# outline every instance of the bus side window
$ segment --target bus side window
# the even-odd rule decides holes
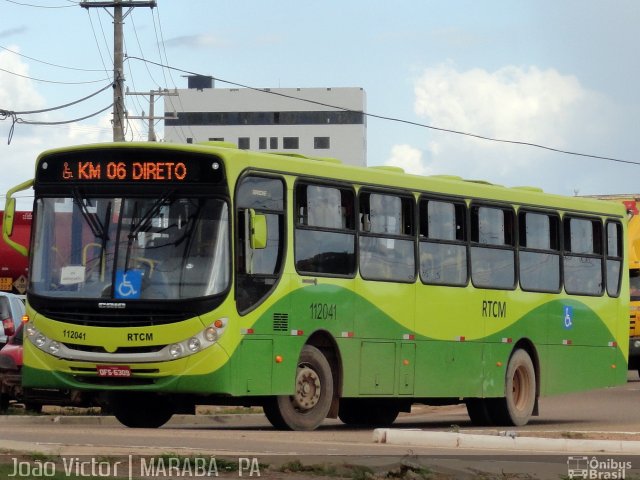
[[[606,230],[607,234],[606,268],[607,290],[608,295],[612,297],[617,297],[620,293],[620,286],[621,282],[623,246],[622,245],[622,225],[616,221],[608,221]]]
[[[423,283],[428,284],[439,284],[463,286],[468,283],[467,262],[466,206],[463,202],[454,202],[422,199],[420,203],[419,215],[420,221],[420,243],[419,247],[420,261],[420,276]]]
[[[472,206],[471,211],[471,277],[474,286],[482,288],[513,289],[515,285],[515,217],[513,209],[504,207]]]
[[[415,278],[415,252],[414,233],[415,229],[413,225],[414,199],[403,196],[364,192],[360,194],[359,200],[360,218],[359,253],[360,273],[363,279],[372,280],[407,282],[413,282]]]
[[[285,213],[284,196],[284,185],[281,179],[256,176],[249,176],[242,179],[236,193],[236,257],[235,261],[236,277],[236,302],[238,311],[244,313],[256,306],[272,291],[281,273],[283,262],[285,237],[284,236]],[[265,248],[252,248],[250,240],[250,214],[251,210],[266,217],[267,229],[267,243]]]
[[[551,214],[535,212],[529,212],[521,210],[519,214],[519,244],[520,248],[519,259],[519,269],[520,285],[523,290],[530,291],[555,293],[559,292],[561,287],[560,274],[560,264],[559,217],[555,214]]]
[[[295,263],[297,271],[303,274],[337,276],[352,276],[355,272],[355,240],[354,195],[352,188],[308,184],[300,182],[296,187],[295,192],[296,211],[298,215],[295,231]]]
[[[602,222],[598,219],[569,217],[565,215],[564,222],[564,285],[567,293],[578,295],[603,295],[603,271],[602,267],[603,253],[603,237]]]

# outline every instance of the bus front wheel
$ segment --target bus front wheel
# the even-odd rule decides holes
[[[166,398],[151,394],[140,393],[117,394],[112,396],[109,406],[117,420],[125,426],[132,428],[157,428],[165,424],[172,416],[174,412],[169,402]]]
[[[333,386],[333,378],[331,368],[326,358],[318,348],[306,344],[302,349],[296,370],[295,391],[292,396],[279,396],[268,399],[263,406],[266,417],[274,427],[283,430],[296,430],[303,431],[314,430],[326,417],[331,406],[334,393]]]

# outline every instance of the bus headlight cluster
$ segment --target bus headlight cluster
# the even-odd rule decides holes
[[[224,331],[228,322],[228,318],[218,318],[215,322],[197,334],[181,342],[175,343],[167,347],[169,356],[171,359],[175,359],[196,353],[216,343]]]
[[[44,351],[53,355],[56,355],[60,351],[61,345],[59,342],[50,339],[42,333],[37,330],[31,323],[27,323],[25,327],[25,332],[27,336],[35,346]]]

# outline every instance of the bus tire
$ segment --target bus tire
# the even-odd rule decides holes
[[[266,417],[275,428],[283,430],[290,430],[307,431],[316,429],[327,416],[331,406],[334,394],[333,383],[333,377],[330,365],[320,350],[310,345],[305,345],[301,352],[297,367],[295,385],[295,394],[290,396],[286,395],[274,397],[267,400],[263,406]]]
[[[110,406],[116,419],[125,426],[132,428],[157,428],[165,424],[172,416],[174,412],[170,404],[167,399],[151,394],[135,393],[113,395]]]
[[[534,411],[536,399],[536,377],[534,365],[528,353],[522,349],[518,349],[510,356],[505,378],[505,397],[493,401],[490,408],[490,415],[495,424],[510,426],[522,426],[527,424]]]
[[[490,399],[480,398],[467,398],[465,400],[466,408],[472,424],[475,426],[490,426],[494,424],[494,422],[491,416],[491,412]]]
[[[338,416],[342,422],[348,425],[352,425],[372,427],[381,427],[390,426],[396,419],[400,411],[400,404],[392,399],[356,399],[344,398],[340,400],[340,404]]]
[[[7,411],[9,406],[9,397],[4,391],[3,393],[0,389],[0,413],[3,413]]]

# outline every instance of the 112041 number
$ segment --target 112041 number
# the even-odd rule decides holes
[[[336,304],[330,304],[317,302],[309,305],[310,315],[312,320],[337,320],[337,308]]]

